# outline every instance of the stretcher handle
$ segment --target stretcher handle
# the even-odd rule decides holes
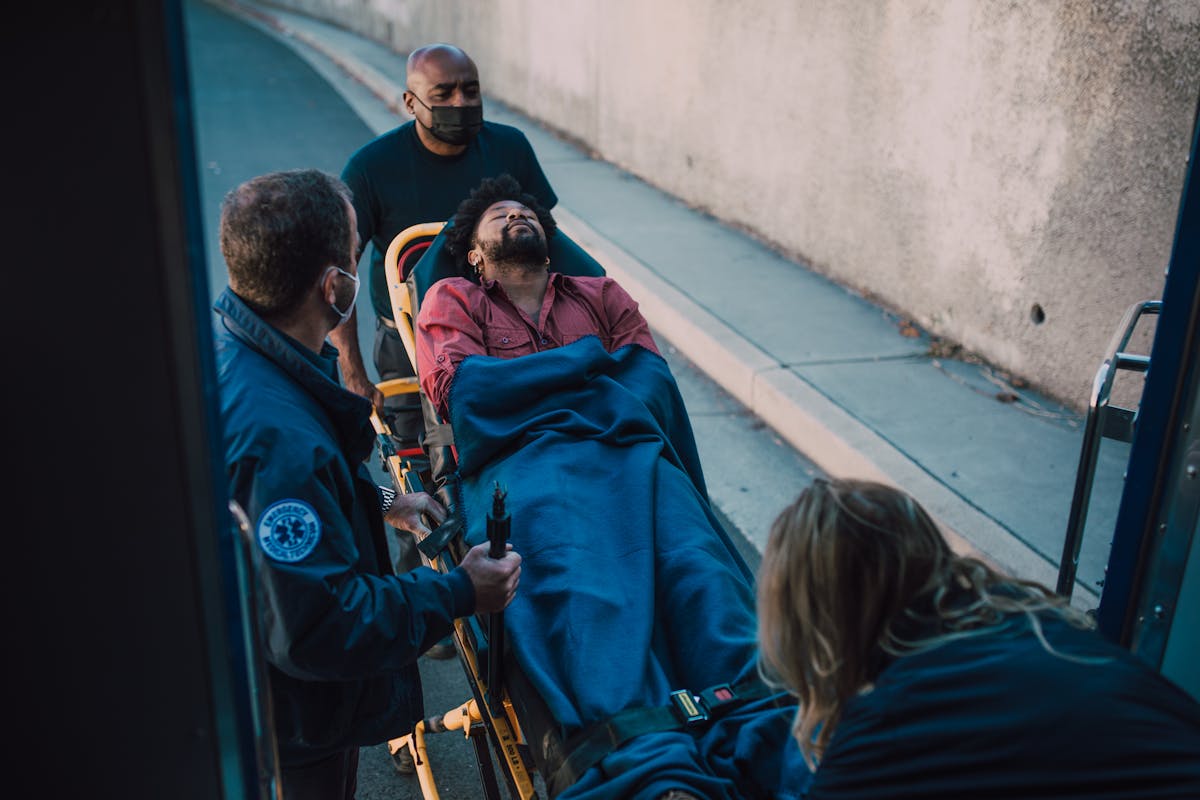
[[[506,493],[497,482],[493,496],[493,506],[487,520],[487,535],[490,543],[489,556],[494,559],[501,559],[505,556],[507,543],[510,533],[510,517],[505,508]]]
[[[504,643],[504,634],[503,611],[491,613],[488,622],[488,650],[487,681],[488,705],[493,717],[503,713],[502,692],[503,681],[502,662]],[[494,559],[503,558],[506,552],[511,520],[505,506],[506,492],[496,482],[492,508],[487,518],[487,534],[490,545],[489,556]]]

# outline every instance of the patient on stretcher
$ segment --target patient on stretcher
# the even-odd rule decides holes
[[[480,282],[463,277],[440,281],[427,291],[416,321],[417,366],[423,391],[454,430],[468,542],[481,541],[494,484],[506,486],[515,547],[524,556],[522,589],[505,614],[514,656],[568,737],[627,709],[666,707],[674,689],[697,693],[726,684],[745,688],[757,677],[754,580],[710,509],[692,430],[677,387],[634,300],[611,278],[558,275],[548,263],[546,241],[555,229],[553,219],[509,177],[485,181],[461,206],[448,232],[447,247]],[[740,798],[795,797],[809,777],[801,759],[787,743],[795,705],[784,692],[762,692],[702,729],[655,730],[630,739],[603,756],[546,777],[552,792],[563,798]]]
[[[482,354],[502,358],[513,358],[560,347],[590,335],[597,336],[608,353],[632,343],[658,354],[649,327],[632,298],[610,277],[570,277],[550,270],[546,238],[556,233],[556,223],[531,195],[524,194],[512,176],[488,179],[462,205],[448,234],[447,246],[465,272],[478,276],[478,283],[465,277],[442,280],[430,288],[419,314],[416,340],[423,389],[439,413],[448,418],[447,397],[457,365],[469,355]]]

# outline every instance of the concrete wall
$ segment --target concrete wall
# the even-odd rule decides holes
[[[1075,406],[1083,403],[1112,332],[1129,303],[1159,296],[1171,246],[1200,80],[1200,0],[743,0],[287,0],[279,5],[307,12],[390,43],[403,53],[427,41],[452,41],[467,50],[480,66],[485,91],[591,146],[597,154],[711,214],[746,229],[844,285],[848,285]]]

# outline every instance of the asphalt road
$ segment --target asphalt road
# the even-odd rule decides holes
[[[252,176],[279,169],[315,167],[337,175],[350,154],[373,135],[344,99],[341,93],[287,47],[265,33],[199,0],[185,2],[185,21],[209,286],[213,298],[227,285],[217,237],[220,202],[226,192]],[[691,417],[714,505],[750,565],[757,568],[759,548],[770,520],[783,504],[820,473],[812,463],[777,439],[763,424],[682,357],[661,336],[657,339],[678,381]],[[473,752],[462,735],[448,733],[428,738],[442,798],[481,798]],[[359,800],[420,798],[416,778],[396,774],[383,745],[362,749],[359,777]],[[470,696],[459,661],[421,660],[427,714],[455,708]],[[360,340],[369,349],[373,323],[366,292],[360,293]]]

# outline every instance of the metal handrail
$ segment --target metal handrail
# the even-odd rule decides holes
[[[1116,373],[1120,370],[1147,372],[1150,362],[1149,356],[1127,353],[1125,349],[1138,323],[1143,315],[1160,313],[1162,302],[1158,300],[1138,302],[1129,307],[1111,341],[1105,358],[1095,376],[1082,441],[1081,452],[1056,588],[1058,594],[1069,599],[1073,593],[1079,558],[1101,440],[1104,435],[1105,414],[1109,409],[1109,400]]]

